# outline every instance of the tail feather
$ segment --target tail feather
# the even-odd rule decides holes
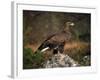
[[[42,48],[41,52],[45,52],[47,50],[51,48],[47,47],[43,49]]]

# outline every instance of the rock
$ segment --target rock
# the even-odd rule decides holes
[[[87,56],[84,56],[82,60],[84,60],[82,62],[84,63],[81,63],[85,66],[90,66],[91,64],[91,59],[90,55],[85,55]]]
[[[79,66],[78,62],[74,61],[72,58],[65,54],[64,54],[59,53],[54,55],[51,57],[52,58],[44,62],[43,68],[44,67],[45,68],[49,68],[62,67],[74,67]]]

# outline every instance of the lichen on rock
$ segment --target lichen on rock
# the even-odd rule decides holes
[[[45,64],[43,65],[45,69],[46,68],[50,68],[63,67],[74,67],[79,66],[78,62],[74,61],[72,58],[65,54],[63,54],[59,53],[54,55],[50,58],[52,59],[50,59],[43,63]]]

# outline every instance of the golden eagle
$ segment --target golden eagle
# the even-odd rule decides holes
[[[58,51],[61,53],[63,53],[64,49],[64,47],[65,43],[71,41],[72,39],[71,27],[75,25],[74,24],[73,22],[66,22],[64,28],[61,32],[54,34],[50,36],[42,43],[38,49],[39,50],[42,52],[43,52],[49,49],[53,49],[53,53],[55,54],[59,52]]]

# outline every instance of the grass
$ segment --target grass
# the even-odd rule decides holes
[[[87,42],[78,42],[80,41],[76,42],[78,41],[74,42],[76,41],[69,43],[65,45],[64,50],[65,48],[65,54],[67,54],[80,64],[80,66],[89,66],[91,63],[90,64],[91,60],[90,55],[91,57],[90,48],[90,44]],[[86,58],[85,59],[85,57],[86,57]]]

